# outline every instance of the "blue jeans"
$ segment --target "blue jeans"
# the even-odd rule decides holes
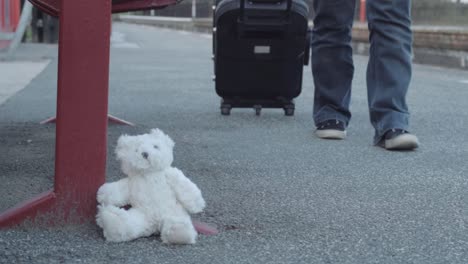
[[[412,44],[411,20],[410,16],[411,6],[411,0],[367,0],[367,16],[370,35],[370,55],[367,70],[367,80],[368,102],[371,123],[375,129],[374,145],[378,143],[386,132],[393,128],[408,129],[409,123],[409,115],[406,96],[411,78],[412,70],[411,62]],[[352,117],[349,109],[351,94],[351,86],[354,70],[352,55],[351,36],[356,0],[314,0],[315,17],[312,38],[312,60],[311,64],[315,87],[314,110],[314,120],[316,124],[329,119],[336,119],[342,121],[347,125]]]

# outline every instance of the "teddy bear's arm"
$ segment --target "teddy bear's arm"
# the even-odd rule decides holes
[[[97,193],[97,199],[98,203],[105,205],[123,206],[128,204],[129,196],[128,178],[125,178],[118,181],[110,183],[106,183],[102,185],[99,189]]]
[[[171,168],[167,170],[167,180],[169,184],[175,193],[178,200],[189,213],[198,213],[202,211],[205,206],[205,202],[202,196],[200,189],[189,179],[183,174],[183,172],[176,168]]]

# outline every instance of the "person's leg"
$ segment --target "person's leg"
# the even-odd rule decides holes
[[[398,131],[407,131],[409,124],[409,115],[406,97],[411,78],[412,70],[411,62],[412,54],[412,39],[410,11],[411,11],[411,1],[407,0],[372,0],[367,2],[367,14],[370,33],[370,56],[367,71],[368,100],[371,122],[375,129],[374,144],[384,143],[385,147],[386,132],[391,132],[387,135],[387,139],[391,139],[388,135],[394,136],[395,128],[398,137]],[[405,149],[408,149],[417,147],[417,138],[413,136],[414,137],[413,144],[408,145],[404,144],[399,146]]]
[[[344,127],[347,125],[351,117],[349,108],[351,93],[351,85],[354,72],[353,59],[352,61],[351,32],[354,16],[355,4],[355,0],[314,0],[313,5],[315,13],[311,45],[312,51],[312,61],[311,66],[314,79],[315,90],[314,105],[314,121],[318,128],[326,121],[331,120],[337,120],[343,123]]]

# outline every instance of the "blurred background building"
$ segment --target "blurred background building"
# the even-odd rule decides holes
[[[413,22],[414,24],[435,25],[463,25],[468,26],[468,0],[412,0],[412,8]],[[153,12],[146,12],[146,14],[153,14],[159,16],[192,17],[192,7],[193,1],[189,0],[185,0],[178,5],[161,10],[157,10]],[[207,17],[211,17],[213,1],[211,0],[194,0],[196,8],[196,17],[200,18]],[[356,20],[359,20],[360,8],[360,1],[356,0]],[[305,0],[311,7],[313,0]],[[309,16],[312,20],[313,14],[312,9]]]
[[[412,0],[412,7],[413,25],[440,26],[461,26],[468,27],[468,0]],[[43,13],[34,8],[31,21],[26,34],[24,40],[28,42],[33,42],[54,43],[58,41],[58,35],[59,25],[58,20]],[[136,14],[155,16],[186,17],[207,18],[212,17],[212,10],[213,0],[183,0],[180,4],[160,10],[137,12]],[[15,26],[10,24],[18,20],[18,6],[22,6],[25,0],[0,0],[0,39],[9,35]],[[356,0],[356,20],[363,20],[363,14],[360,9],[362,0]],[[312,8],[308,17],[313,18],[313,12]],[[313,0],[305,0],[311,6]]]

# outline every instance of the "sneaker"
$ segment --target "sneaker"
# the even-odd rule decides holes
[[[388,150],[412,150],[418,148],[419,144],[419,140],[416,136],[405,130],[401,129],[393,129],[386,132],[380,144],[382,147]]]
[[[317,124],[317,128],[315,132],[315,133],[319,138],[326,139],[345,139],[346,136],[345,123],[341,121],[337,120],[328,120]]]

